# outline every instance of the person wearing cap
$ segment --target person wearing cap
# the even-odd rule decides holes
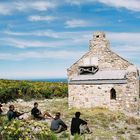
[[[71,132],[72,135],[78,134],[82,134],[88,132],[86,133],[91,133],[87,125],[87,122],[81,119],[80,118],[81,113],[80,112],[76,112],[75,115],[75,116],[76,117],[72,118],[71,125],[71,130],[70,128]]]
[[[16,111],[15,112],[15,108],[14,105],[10,105],[9,107],[9,111],[7,113],[8,120],[10,121],[14,119],[19,117],[25,113],[20,113]]]
[[[0,104],[0,116],[3,112],[2,107],[4,105]]]
[[[60,112],[57,112],[54,119],[52,120],[50,129],[54,132],[57,133],[59,133],[63,131],[67,130],[67,126],[60,118],[61,115]]]
[[[45,119],[46,119],[46,116],[50,118],[53,118],[47,111],[42,114],[40,110],[38,108],[38,103],[36,102],[35,101],[34,106],[31,111],[31,115],[35,118],[40,120]]]

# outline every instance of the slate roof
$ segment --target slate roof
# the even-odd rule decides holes
[[[78,75],[72,78],[69,82],[70,83],[74,83],[72,84],[76,83],[79,84],[77,83],[81,84],[82,83],[87,84],[94,83],[92,84],[97,83],[101,84],[106,83],[106,84],[109,83],[126,83],[127,81],[126,77],[125,74],[126,76],[126,71],[124,70],[102,70],[104,71],[99,71],[94,74],[86,75]]]
[[[75,81],[80,80],[100,80],[103,79],[101,80],[105,79],[104,80],[119,79],[124,79],[126,74],[126,71],[124,70],[107,70],[109,71],[102,70],[104,71],[99,71],[92,75],[93,74],[87,75],[80,75],[76,76],[71,80],[77,80]]]

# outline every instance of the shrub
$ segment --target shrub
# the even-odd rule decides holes
[[[50,140],[51,132],[47,124],[47,123],[38,122],[34,121],[24,121],[18,120],[14,120],[10,122],[7,122],[7,124],[3,125],[1,132],[1,135],[3,139],[8,140],[32,140],[30,139],[35,140],[33,139],[42,140]]]
[[[25,99],[23,100],[28,100],[32,98],[44,98],[61,97],[67,97],[68,93],[68,90],[67,83],[60,83],[42,82],[37,82],[25,81],[7,80],[0,80],[0,102],[2,103],[6,103],[6,102],[20,98]]]

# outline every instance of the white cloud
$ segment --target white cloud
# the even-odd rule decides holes
[[[31,33],[31,32],[26,34],[29,35],[41,36],[45,37],[46,36],[51,37],[57,40],[48,42],[45,41],[41,42],[30,40],[20,40],[15,38],[10,40],[10,39],[5,38],[5,40],[0,42],[4,42],[16,47],[22,48],[43,47],[51,47],[49,48],[55,47],[59,49],[66,48],[70,48],[70,46],[74,48],[73,46],[85,46],[85,50],[87,49],[88,51],[88,43],[91,38],[92,40],[92,32],[90,31],[86,31],[68,32],[57,32],[50,30],[47,31],[35,31]],[[122,33],[116,32],[106,32],[106,38],[109,40],[110,44],[110,48],[119,54],[123,55],[122,56],[122,57],[129,58],[133,59],[134,57],[138,57],[140,53],[140,41],[139,43],[140,37],[140,33],[136,33],[120,32]],[[7,32],[8,34],[13,35],[17,35],[22,34],[20,35],[25,35],[25,34],[21,32],[22,33]],[[59,39],[59,42],[58,40]]]
[[[67,32],[57,32],[49,30],[49,32],[47,31],[37,31],[31,32],[29,33],[35,35],[37,32],[37,35],[42,36],[49,36],[49,35],[57,39],[57,40],[60,39],[60,41],[56,41],[48,42],[46,41],[40,42],[32,40],[20,40],[16,38],[5,38],[5,43],[9,42],[9,44],[13,42],[12,46],[17,45],[16,47],[26,47],[24,48],[33,47],[38,47],[42,46],[46,47],[62,47],[63,45],[64,49],[63,50],[59,48],[57,50],[53,51],[44,51],[44,49],[41,50],[37,52],[36,51],[32,51],[19,53],[0,53],[0,60],[8,60],[19,61],[29,59],[45,59],[47,62],[47,59],[52,59],[75,60],[72,62],[74,62],[82,56],[85,52],[85,51],[80,50],[79,52],[79,48],[82,44],[83,45],[85,46],[85,50],[87,49],[88,51],[88,41],[93,38],[92,37],[92,33],[91,31],[87,31]],[[106,32],[106,37],[110,42],[110,48],[115,52],[124,58],[125,58],[140,68],[139,56],[140,52],[140,41],[139,43],[140,37],[140,33],[135,33],[121,32],[123,33],[115,32]],[[49,73],[50,77],[53,76],[53,72],[52,71],[52,75],[46,69],[46,72],[42,70],[42,72],[41,71],[39,72],[35,71],[32,75],[31,72],[27,71],[26,72],[22,71],[21,72],[17,72],[17,75],[15,74],[15,77],[18,76],[24,75],[26,77],[30,76],[34,77],[39,76],[42,74],[42,76],[45,75],[47,76],[48,74]],[[10,35],[15,37],[20,34],[23,35],[29,35],[28,33],[26,34],[21,32],[21,33],[8,32],[8,34],[12,34]],[[68,45],[74,46],[78,47],[76,52],[75,50],[71,51],[67,50]],[[58,75],[62,75],[59,72],[55,74],[54,70],[54,75],[58,76]],[[8,74],[3,73],[8,77]],[[46,43],[50,43],[49,45]],[[62,76],[64,76],[63,72]],[[13,73],[9,76],[11,76],[14,72]],[[8,40],[11,39],[10,41]]]
[[[57,70],[57,72],[55,69],[53,70],[44,69],[40,70],[32,71],[34,70],[28,70],[28,69],[23,71],[21,70],[13,70],[9,72],[0,73],[0,78],[13,79],[28,79],[32,78],[30,79],[40,78],[38,79],[43,78],[41,79],[48,78],[59,78],[66,77],[66,69],[61,70]]]
[[[68,51],[62,50],[64,51],[43,51],[37,52],[33,51],[21,53],[14,53],[16,54],[10,53],[0,53],[0,60],[15,60],[17,61],[27,59],[32,59],[30,58],[37,59],[45,59],[49,58],[56,59],[66,59],[64,60],[71,59],[75,59],[79,57],[83,54],[85,53],[81,51],[77,52],[73,51]]]
[[[90,3],[94,4],[95,2],[99,2],[107,5],[110,6],[118,8],[125,8],[129,10],[136,11],[138,11],[139,13],[140,9],[140,1],[138,0],[66,0],[66,2],[69,2],[67,3],[78,5]]]
[[[133,51],[135,56],[135,54],[139,55],[140,53],[140,46],[134,45],[136,46],[132,45],[120,45],[122,46],[116,45],[118,46],[115,46],[114,50],[116,50],[122,53],[124,53],[125,56],[126,52],[128,55],[128,53],[132,55],[133,55]]]
[[[7,15],[11,14],[11,12],[13,9],[11,6],[6,4],[0,3],[0,14],[3,15]]]
[[[96,0],[107,5],[112,6],[118,8],[125,8],[129,10],[136,11],[140,11],[140,1],[138,0]]]
[[[46,48],[50,47],[52,48],[64,46],[64,42],[62,41],[47,41],[49,42],[45,41],[40,41],[30,40],[26,40],[14,38],[3,38],[5,39],[0,39],[2,41],[1,45],[2,44],[14,47],[21,48]]]
[[[65,25],[66,28],[71,28],[82,27],[91,26],[91,22],[90,24],[88,21],[80,19],[73,19],[71,20],[67,20],[65,23],[66,27]]]
[[[63,1],[57,0],[58,1],[54,0],[51,1],[47,0],[39,0],[41,1],[33,0],[21,0],[23,1],[18,0],[16,1],[12,1],[0,2],[0,14],[3,15],[7,15],[12,14],[12,12],[18,11],[27,12],[32,10],[43,11],[47,11],[49,9],[53,9],[60,5],[64,5],[66,3],[64,2],[77,5],[86,4],[88,3],[93,4],[97,2],[99,2],[107,5],[110,6],[118,8],[124,8],[132,11],[136,11],[139,12],[140,10],[140,1],[138,0],[66,0],[62,2]]]
[[[49,21],[47,22],[53,21],[58,18],[51,16],[43,16],[35,15],[31,15],[33,16],[29,16],[28,19],[30,21]]]
[[[130,46],[130,45],[134,46],[132,45],[139,45],[140,47],[140,41],[139,43],[140,37],[140,33],[131,33],[123,32],[119,33],[115,32],[107,32],[107,34],[106,32],[107,36],[111,42],[122,44],[126,44]]]
[[[59,32],[51,30],[44,30],[29,32],[15,32],[9,31],[5,30],[7,31],[1,32],[1,34],[4,33],[7,37],[7,35],[16,36],[33,36],[50,37],[56,39],[60,39],[60,41],[68,41],[68,40],[72,42],[73,43],[77,42],[81,42],[85,41],[85,43],[92,38],[93,31],[75,31],[63,32]],[[135,32],[105,32],[106,33],[106,37],[110,42],[114,43],[134,45],[140,45],[140,41],[139,43],[140,38],[140,34],[138,31],[137,33]],[[7,41],[10,40],[6,38],[5,40]],[[17,39],[15,38],[15,40],[19,40]],[[32,43],[31,41],[30,45]],[[15,41],[10,41],[13,42]],[[1,38],[0,40],[2,40]],[[26,40],[25,41],[26,43]]]
[[[1,43],[1,45],[6,45],[19,48],[38,48],[42,47],[56,48],[66,47],[78,45],[83,45],[83,43],[88,43],[88,41],[90,38],[91,31],[90,33],[85,31],[81,32],[57,32],[49,30],[47,31],[37,31],[25,33],[26,32],[17,32],[5,31],[4,34],[12,37],[7,38],[9,37],[2,38],[0,39]],[[50,37],[55,39],[57,40],[47,41],[39,41],[30,39],[30,36],[37,36],[46,37],[46,36],[50,38]],[[19,39],[19,36],[29,36],[29,39],[23,40],[25,39]]]
[[[49,9],[53,9],[59,4],[55,1],[47,1],[43,0],[37,1],[32,0],[28,1],[27,0],[24,0],[20,1],[12,1],[4,2],[0,2],[0,14],[3,15],[8,15],[12,13],[12,12],[19,11],[27,12],[31,10],[44,11],[48,10]]]
[[[16,9],[20,10],[18,11],[23,11],[27,9],[29,10],[30,9],[41,11],[45,11],[49,9],[55,8],[56,7],[56,3],[48,1],[43,0],[41,1],[27,1],[29,2],[25,1],[19,1],[14,3],[14,4],[16,7]]]
[[[26,35],[24,36],[31,35],[31,33],[25,32],[15,32],[7,30],[6,29],[3,33],[6,35],[17,36],[23,36]],[[2,33],[2,32],[1,31],[1,33]]]
[[[80,5],[86,3],[92,2],[96,0],[85,0],[87,1],[83,0],[65,0],[66,2],[71,4],[72,5]]]
[[[88,51],[88,43],[91,38],[92,40],[92,33],[91,31],[87,31],[69,32],[57,32],[50,30],[46,31],[36,31],[28,33],[9,32],[5,32],[6,34],[14,36],[25,35],[32,35],[45,37],[45,36],[54,38],[58,40],[48,41],[43,41],[25,40],[20,40],[16,38],[9,38],[1,39],[1,44],[2,42],[4,43],[14,47],[23,48],[37,48],[42,47],[59,48],[66,48],[72,46],[81,46],[85,45],[85,50],[87,49]],[[140,41],[139,43],[140,37],[140,33],[131,33],[123,32],[119,33],[115,32],[106,32],[106,37],[110,42],[110,47],[116,51],[121,53],[122,52],[126,52],[125,56],[129,52],[130,52],[137,56],[137,54],[140,50]]]
[[[139,43],[140,37],[140,33],[126,33],[128,32],[121,33],[111,32],[107,32],[107,38],[110,42],[110,47],[111,49],[122,57],[126,59],[137,66],[139,69],[140,71],[140,62],[138,58],[139,58],[140,50],[140,41]]]
[[[7,37],[7,35],[14,36],[35,36],[48,37],[56,39],[74,39],[72,40],[77,39],[75,40],[79,39],[77,40],[82,39],[82,40],[84,39],[85,41],[89,40],[92,35],[92,31],[80,31],[76,32],[76,31],[63,32],[59,32],[51,30],[41,30],[29,32],[15,32],[7,30],[6,29],[5,31],[0,33],[4,33]]]

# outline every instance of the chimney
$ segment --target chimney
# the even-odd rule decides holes
[[[91,39],[90,41],[89,50],[92,51],[92,50],[102,48],[109,47],[109,42],[106,38],[105,33],[100,31],[96,31],[98,32],[94,32],[93,35],[92,41]]]

